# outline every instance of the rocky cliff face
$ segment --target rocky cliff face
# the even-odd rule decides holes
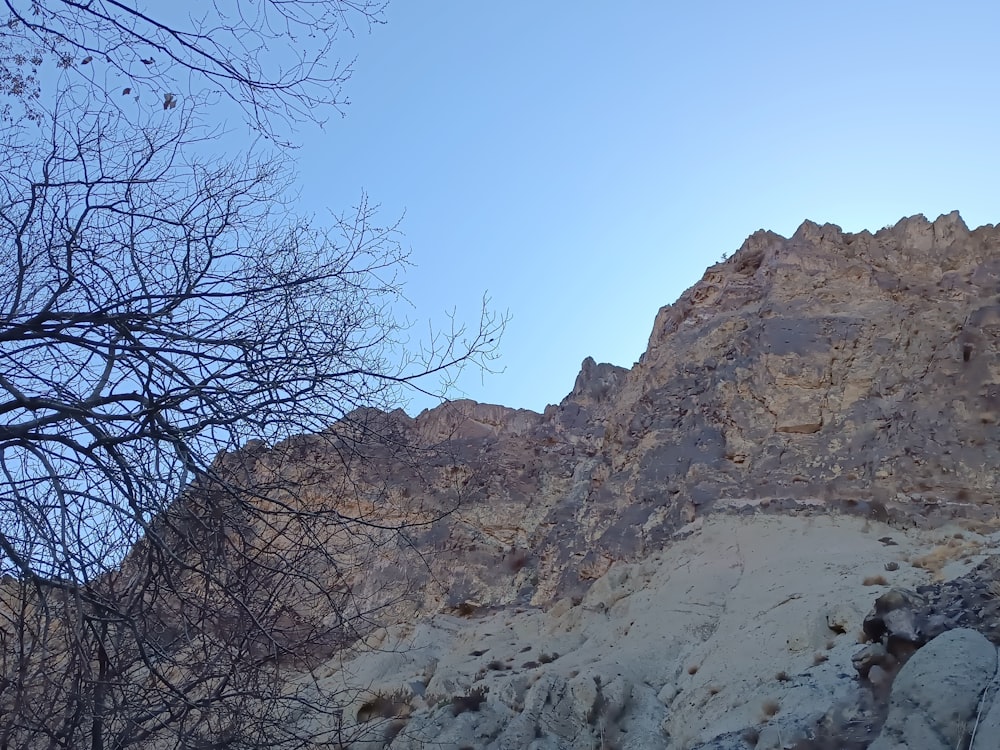
[[[902,707],[957,646],[947,639],[905,675],[906,692],[887,698],[893,676],[907,656],[934,636],[963,626],[996,635],[998,561],[984,562],[1000,545],[999,528],[995,466],[1000,462],[1000,228],[969,230],[955,212],[931,222],[918,215],[871,235],[805,222],[790,239],[760,231],[656,317],[647,352],[631,370],[586,360],[569,396],[540,414],[459,400],[420,414],[361,412],[324,434],[297,437],[275,447],[255,444],[224,460],[283,506],[315,510],[316,525],[300,531],[328,554],[315,556],[315,579],[323,590],[344,590],[346,619],[363,622],[374,609],[397,624],[359,644],[359,654],[314,652],[304,681],[319,697],[355,691],[356,701],[296,718],[307,731],[340,742],[348,726],[359,740],[352,747],[627,748],[867,748],[885,720],[882,747],[897,747],[908,723]],[[994,747],[1000,732],[1000,708],[987,715],[978,688],[964,692],[962,711],[930,706],[926,715],[944,715],[941,748],[967,737],[977,708],[996,725],[972,747]],[[981,657],[974,681],[952,670],[952,683],[996,684],[992,647],[965,632],[951,639]],[[919,588],[932,572],[953,579],[976,568],[973,582],[907,596],[878,587]],[[297,621],[324,622],[334,614],[311,606],[308,593],[287,602]],[[878,593],[909,604],[863,615]],[[282,529],[249,529],[280,547]],[[872,642],[859,654],[858,636]]]
[[[396,498],[401,511],[427,518],[448,512],[439,522],[412,532],[413,546],[423,551],[425,573],[417,575],[425,609],[519,603],[545,606],[563,595],[578,595],[616,561],[639,560],[708,514],[827,507],[910,525],[935,525],[955,516],[994,517],[1000,445],[995,438],[1000,409],[1000,229],[989,226],[970,231],[956,212],[931,221],[917,215],[876,233],[845,234],[837,226],[806,222],[788,239],[766,231],[755,232],[731,258],[708,269],[702,280],[657,314],[647,352],[631,370],[586,360],[570,395],[541,414],[459,401],[410,417],[388,414],[405,444],[422,446],[434,455],[411,464],[388,454],[379,479],[368,477],[366,486]],[[310,456],[313,493],[336,491],[337,477],[327,472],[320,438],[302,437],[279,450],[299,456],[299,462],[282,461],[287,481],[300,480],[304,457]]]

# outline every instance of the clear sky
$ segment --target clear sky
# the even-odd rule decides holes
[[[330,121],[322,133],[305,127],[297,153],[304,210],[349,207],[363,189],[392,216],[406,212],[403,227],[414,263],[406,287],[415,321],[443,320],[442,312],[455,305],[459,317],[474,322],[483,292],[513,316],[501,344],[501,374],[465,377],[456,396],[537,410],[566,396],[585,356],[630,367],[644,350],[656,311],[698,280],[706,268],[760,227],[788,235],[806,218],[855,231],[878,228],[915,213],[934,217],[957,208],[970,226],[999,221],[1000,5],[994,2],[625,2],[509,0],[501,3],[392,0],[384,25],[344,46],[358,54],[347,118]]]

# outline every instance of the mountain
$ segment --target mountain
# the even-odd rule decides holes
[[[792,747],[785,740],[820,742],[816,722],[827,721],[827,747],[867,747],[889,712],[888,676],[877,701],[866,661],[861,678],[853,662],[865,612],[888,583],[910,591],[936,577],[966,574],[970,603],[944,627],[926,600],[944,602],[946,595],[931,587],[888,608],[906,612],[913,638],[892,624],[866,640],[918,643],[964,622],[987,632],[992,570],[986,554],[996,546],[1000,411],[1000,230],[990,225],[970,230],[955,211],[932,222],[916,215],[873,234],[806,222],[788,239],[762,229],[656,316],[647,350],[631,370],[586,359],[570,395],[540,414],[459,400],[410,418],[401,412],[364,415],[399,437],[399,452],[386,448],[354,469],[351,497],[381,498],[371,512],[422,524],[407,529],[407,543],[360,567],[350,583],[365,601],[388,605],[399,625],[369,639],[353,669],[370,681],[349,712],[360,728],[379,717],[391,727],[392,748],[427,745],[486,747]],[[324,436],[303,436],[253,458],[271,482],[309,484],[299,502],[336,493],[344,478]],[[866,737],[846,738],[845,706],[867,702]],[[391,653],[416,649],[435,658],[378,666],[386,642]],[[762,685],[777,676],[782,712],[760,705]],[[733,670],[700,668],[714,648]],[[910,654],[891,648],[891,677]],[[643,653],[667,629],[667,651]],[[669,580],[694,565],[685,588]],[[741,648],[757,649],[760,659],[736,658]],[[493,643],[506,627],[511,646]],[[687,606],[689,618],[667,615]]]
[[[361,409],[325,431],[269,445],[256,441],[216,461],[226,491],[195,485],[152,526],[163,545],[137,545],[118,571],[93,585],[94,591],[135,591],[158,650],[138,656],[100,687],[129,699],[127,685],[146,685],[158,702],[143,718],[151,747],[220,747],[235,737],[254,749],[280,724],[283,747],[311,737],[327,748],[414,750],[424,747],[557,750],[576,748],[952,750],[1000,748],[1000,701],[995,701],[1000,630],[1000,517],[996,467],[1000,462],[1000,228],[968,229],[956,211],[936,220],[913,216],[872,234],[806,222],[788,239],[762,229],[655,317],[647,351],[631,369],[585,360],[570,394],[541,413],[455,400],[416,416]],[[232,685],[239,722],[271,691],[253,732],[213,713],[202,686]],[[161,714],[164,727],[194,719],[187,738],[171,744],[157,734]],[[246,657],[275,679],[241,684]],[[44,663],[64,666],[56,627]],[[13,612],[22,602],[0,587]],[[192,674],[188,693],[170,692]],[[100,663],[124,660],[125,646]]]
[[[998,475],[984,468],[999,465],[1000,369],[996,355],[1000,330],[1000,231],[989,225],[970,232],[956,212],[930,222],[918,215],[876,233],[846,234],[835,226],[805,222],[789,240],[762,230],[656,316],[647,351],[631,370],[586,360],[570,395],[541,414],[458,400],[410,418],[400,412],[388,415],[407,443],[435,452],[412,470],[403,459],[391,461],[376,480],[446,516],[439,523],[412,532],[413,545],[429,555],[421,610],[459,606],[548,605],[563,596],[579,595],[615,562],[639,560],[716,513],[795,512],[810,508],[836,510],[902,526],[933,526],[955,517],[983,520],[995,517]],[[281,448],[326,467],[322,436],[304,436]],[[299,459],[284,480],[294,483],[303,467]],[[447,581],[447,591],[426,586],[432,579]]]

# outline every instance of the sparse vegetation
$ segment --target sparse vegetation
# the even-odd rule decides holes
[[[765,718],[770,718],[776,715],[780,712],[780,703],[774,699],[766,699],[761,705],[761,712]]]
[[[911,564],[915,567],[921,568],[931,573],[934,580],[940,580],[943,575],[943,568],[950,562],[957,561],[977,552],[981,545],[978,541],[952,538],[946,542],[937,546],[927,554],[912,560]]]
[[[402,691],[397,691],[390,694],[377,694],[363,704],[358,710],[356,718],[359,723],[366,723],[376,719],[389,719],[399,716],[408,706],[406,698]]]
[[[452,714],[456,716],[468,711],[478,712],[481,706],[486,699],[487,690],[484,686],[471,691],[466,695],[456,696],[451,699]]]

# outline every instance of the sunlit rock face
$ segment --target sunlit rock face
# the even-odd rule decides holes
[[[351,747],[591,748],[776,748],[825,736],[824,743],[795,747],[867,748],[905,692],[892,697],[892,682],[905,660],[933,638],[956,628],[976,628],[996,644],[997,586],[997,523],[1000,399],[1000,231],[989,225],[970,231],[955,212],[931,222],[918,215],[871,235],[805,222],[790,239],[760,230],[656,317],[647,350],[631,370],[586,359],[568,397],[539,413],[459,400],[422,413],[359,411],[324,434],[299,436],[271,448],[257,442],[226,458],[264,502],[306,511],[306,553],[298,559],[324,591],[344,591],[345,610],[331,613],[308,591],[287,594],[294,621],[337,627],[340,620],[356,623],[354,650],[337,652],[327,643],[298,651],[319,694],[354,695],[338,709],[364,738]],[[300,716],[303,732],[330,732],[328,710]],[[279,547],[284,531],[261,525],[255,532]],[[894,714],[885,738],[907,723]],[[984,723],[984,747],[996,746]]]
[[[656,316],[647,351],[631,370],[586,359],[570,395],[541,414],[466,401],[454,401],[411,418],[401,412],[385,415],[408,450],[383,449],[355,470],[354,492],[386,500],[397,517],[439,521],[412,529],[407,536],[421,563],[385,563],[384,576],[409,575],[416,605],[421,610],[520,603],[544,606],[563,596],[579,594],[615,562],[640,559],[709,514],[828,507],[904,524],[935,525],[955,516],[993,517],[998,474],[983,468],[1000,465],[1000,442],[994,439],[1000,412],[1000,231],[989,225],[970,231],[956,212],[932,221],[916,215],[875,233],[846,234],[839,227],[805,222],[789,239],[761,230]],[[342,493],[342,468],[320,437],[301,437],[284,446],[277,477],[309,484],[304,501]],[[366,566],[356,585],[378,593],[385,582],[378,566]]]

